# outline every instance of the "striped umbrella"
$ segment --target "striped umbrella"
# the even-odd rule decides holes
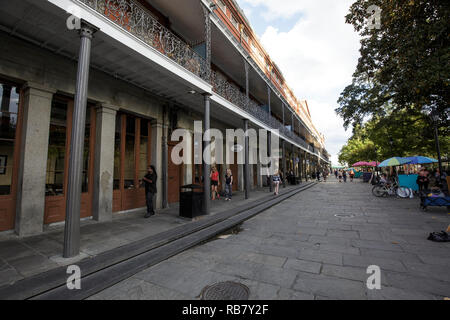
[[[379,164],[379,167],[381,167],[396,166],[401,165],[411,163],[411,160],[399,157],[394,157],[385,160]]]

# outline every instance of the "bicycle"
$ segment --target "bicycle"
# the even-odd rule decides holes
[[[392,196],[396,196],[402,198],[409,198],[411,194],[411,190],[408,188],[404,187],[400,187],[397,180],[395,179],[393,183],[389,184],[380,182],[372,188],[372,192],[374,196],[379,197]]]

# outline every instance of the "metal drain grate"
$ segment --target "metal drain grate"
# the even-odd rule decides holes
[[[205,287],[202,291],[201,296],[201,300],[248,300],[250,291],[248,287],[242,284],[234,282],[229,281],[225,282],[221,282],[210,286]]]
[[[351,214],[336,214],[333,216],[340,218],[352,218],[356,216],[352,214]]]

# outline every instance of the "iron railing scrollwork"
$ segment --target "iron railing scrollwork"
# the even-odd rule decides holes
[[[213,91],[232,103],[263,122],[271,128],[278,129],[280,133],[294,141],[306,149],[310,150],[309,145],[303,139],[287,128],[279,121],[273,117],[256,102],[250,98],[247,102],[247,95],[236,86],[228,81],[225,76],[218,72],[212,70],[211,77],[211,82],[213,87]]]
[[[187,44],[160,23],[143,7],[138,3],[132,0],[76,0],[83,3],[102,15],[120,26],[125,30],[138,38],[186,69],[204,80],[208,80],[208,69],[205,60]]]

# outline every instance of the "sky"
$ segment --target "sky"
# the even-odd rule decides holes
[[[342,90],[351,83],[353,73],[356,67],[359,56],[359,37],[351,25],[345,24],[345,16],[354,0],[236,0],[250,22],[254,31],[273,60],[281,70],[289,86],[294,92],[298,99],[307,99],[313,122],[317,129],[325,135],[326,150],[330,153],[333,164],[337,164],[337,156],[340,150],[351,135],[351,129],[345,131],[343,127],[343,120],[337,116],[334,110],[338,107],[337,101]]]

